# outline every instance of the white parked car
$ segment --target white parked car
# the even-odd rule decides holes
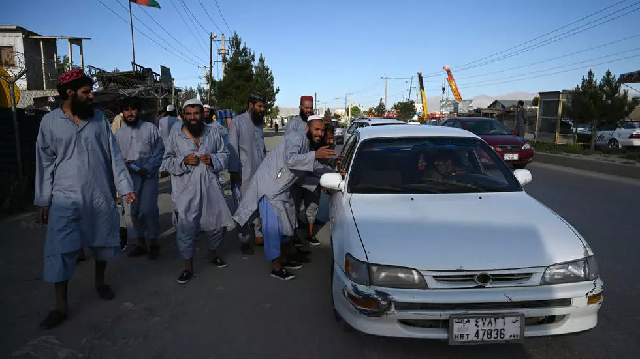
[[[345,135],[344,136],[344,143],[354,134],[354,132],[360,128],[374,126],[383,126],[395,124],[402,125],[406,124],[405,122],[394,119],[378,118],[365,118],[353,120],[351,124],[348,127]]]
[[[425,338],[447,340],[452,344],[523,341],[523,338],[580,332],[595,328],[602,301],[603,289],[592,250],[581,235],[566,221],[523,191],[522,186],[532,181],[531,172],[521,169],[512,172],[489,145],[473,133],[460,129],[437,126],[389,126],[358,129],[345,145],[340,169],[345,172],[322,175],[321,186],[332,190],[330,203],[331,247],[332,254],[331,289],[334,313],[343,326],[378,336]],[[479,159],[489,156],[493,165],[485,165]]]
[[[602,125],[598,130],[596,138],[596,146],[601,147],[607,147],[611,149],[617,149],[631,147],[640,148],[640,121],[624,120],[617,124],[619,125],[608,124]]]

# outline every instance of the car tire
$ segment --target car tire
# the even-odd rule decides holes
[[[615,139],[610,139],[607,146],[610,150],[616,149],[616,150],[620,149],[620,146],[617,140]]]
[[[514,169],[524,169],[526,166],[526,164],[514,164],[512,165]]]
[[[331,277],[330,282],[330,293],[331,293],[330,297],[335,321],[343,332],[353,332],[356,330],[344,320],[335,308],[333,292],[334,270],[335,263],[334,261],[332,243],[332,238],[331,240],[331,254],[330,273]]]

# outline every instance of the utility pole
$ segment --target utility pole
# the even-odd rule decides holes
[[[225,40],[225,36],[223,33],[221,36],[221,47],[218,52],[222,59],[222,73],[221,77],[223,80],[226,64],[226,57],[227,53]]]
[[[385,80],[385,109],[387,108],[388,100],[388,77],[386,77]]]
[[[413,77],[412,75],[410,82],[409,92],[408,96],[408,100],[411,100],[411,95],[412,85],[412,81]]]
[[[175,79],[172,78],[172,98],[171,102],[175,107]]]
[[[131,26],[131,34],[132,44],[133,56],[132,69],[134,73],[135,71],[135,54],[134,33],[134,29],[132,19],[132,14],[131,1],[129,1],[130,22]],[[71,57],[71,44],[69,41],[69,47],[70,53],[69,60],[70,66],[72,62]]]
[[[314,95],[314,114],[318,115],[317,114],[317,92],[315,92]]]
[[[353,94],[349,93],[348,96],[349,96],[348,111],[348,116],[350,122],[351,120],[351,95]]]
[[[212,83],[211,85],[212,79],[212,74],[213,54],[213,40],[215,36],[213,33],[210,33],[210,56],[209,71],[207,81],[208,86],[207,93],[207,104],[211,104],[211,91]]]

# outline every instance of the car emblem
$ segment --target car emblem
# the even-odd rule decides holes
[[[487,273],[478,273],[474,278],[474,280],[478,285],[485,286],[491,283],[492,279],[491,275]]]

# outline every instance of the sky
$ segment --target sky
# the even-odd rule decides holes
[[[388,103],[392,104],[408,96],[410,85],[417,86],[417,72],[425,73],[426,96],[440,96],[444,77],[443,65],[450,65],[463,99],[482,94],[497,96],[513,92],[555,91],[575,87],[591,66],[599,79],[608,68],[615,74],[640,70],[640,0],[539,0],[535,2],[508,0],[479,1],[473,0],[444,1],[408,0],[399,2],[376,0],[326,0],[317,2],[281,0],[217,0],[157,0],[163,9],[133,6],[134,25],[169,50],[167,51],[136,31],[134,35],[137,63],[159,72],[160,65],[169,66],[179,88],[204,83],[202,66],[208,66],[209,56],[208,32],[223,33],[229,38],[234,30],[258,56],[261,52],[274,73],[276,85],[280,88],[276,103],[282,107],[297,107],[300,95],[317,95],[318,107],[344,107],[346,93],[352,93],[351,101],[364,107],[373,106],[385,95],[385,81],[380,77],[388,77]],[[1,0],[0,24],[18,25],[43,35],[90,37],[84,46],[85,63],[108,70],[116,68],[129,70],[132,56],[129,16],[126,0]],[[68,52],[66,42],[58,41],[58,53]],[[214,78],[219,78],[219,65],[213,69]],[[78,59],[78,49],[74,46],[74,60]],[[114,10],[122,19],[109,10],[103,3]],[[416,88],[410,90],[415,100]],[[535,47],[545,40],[546,46]],[[159,37],[142,24],[151,28]]]

